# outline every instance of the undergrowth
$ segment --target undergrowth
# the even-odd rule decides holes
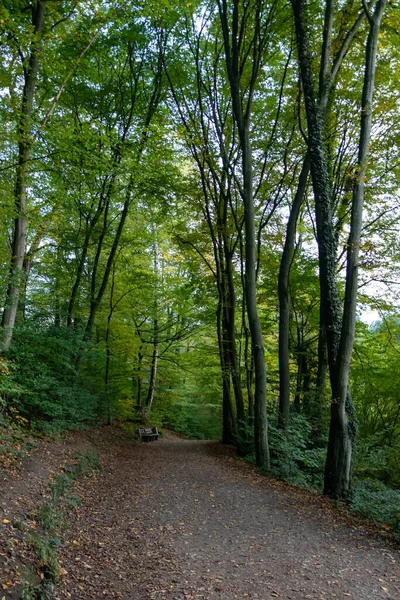
[[[311,424],[303,415],[292,415],[290,426],[286,432],[278,428],[271,418],[268,427],[271,464],[271,469],[268,473],[286,482],[310,489],[322,492],[323,488],[324,470],[326,454],[326,441],[322,440],[318,443],[315,439]],[[376,448],[361,438],[357,442],[358,449],[355,453],[354,476],[352,488],[348,495],[347,502],[352,511],[379,525],[387,525],[396,539],[400,540],[400,490],[395,488],[379,479],[378,475],[382,476],[383,466],[383,458],[390,453],[376,444]],[[247,425],[242,429],[247,443],[251,448],[253,432]],[[252,452],[245,457],[245,461],[255,464],[255,457]],[[390,477],[389,482],[395,481],[395,469],[391,467],[392,471],[386,470]],[[238,444],[243,444],[243,440],[239,440]],[[398,477],[398,462],[397,464],[397,479]]]

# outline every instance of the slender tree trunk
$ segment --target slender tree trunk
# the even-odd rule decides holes
[[[93,286],[92,289],[92,296],[90,308],[90,312],[85,331],[85,338],[89,339],[92,332],[97,312],[105,292],[111,272],[113,263],[118,249],[119,243],[128,213],[131,200],[131,191],[129,188],[120,218],[108,258],[106,266],[100,286],[97,292],[93,292]],[[96,279],[96,268],[92,277],[92,281]],[[100,260],[98,256],[96,260]],[[130,189],[131,184],[129,186]]]
[[[151,408],[153,403],[155,391],[158,361],[159,354],[158,353],[159,344],[158,337],[158,322],[155,318],[154,325],[154,337],[152,359],[150,372],[150,376],[148,392],[146,400],[146,405],[149,410],[149,412]]]
[[[258,313],[256,291],[256,250],[255,227],[252,182],[253,178],[251,159],[251,149],[248,126],[245,126],[242,137],[242,152],[244,185],[245,229],[246,238],[245,242],[246,270],[245,282],[246,288],[246,302],[252,342],[252,350],[254,361],[255,384],[254,403],[254,429],[256,460],[256,465],[268,469],[270,465],[267,426],[266,395],[266,369],[262,331]]]
[[[246,385],[248,404],[248,425],[254,428],[254,400],[253,387],[254,363],[251,348],[251,337],[247,321],[247,314],[245,288],[245,273],[244,258],[243,237],[240,232],[240,265],[242,289],[243,294],[242,303],[242,330],[245,339],[244,350],[244,362],[246,377]]]
[[[253,376],[254,372],[253,363],[253,357],[250,350],[250,341],[251,341],[249,329],[248,329],[247,324],[244,329],[245,339],[245,360],[246,382],[246,386],[248,398],[248,421],[249,425],[254,425],[254,405],[253,382]]]
[[[218,285],[219,297],[217,309],[217,331],[222,380],[222,392],[223,390],[222,407],[223,425],[222,440],[224,444],[233,444],[235,441],[235,434],[236,426],[231,396],[230,373],[229,363],[227,365],[227,360],[229,361],[229,357],[226,352],[225,345],[223,340],[224,336],[223,317],[223,298],[220,284]]]
[[[245,245],[245,293],[254,362],[255,383],[254,402],[254,441],[257,466],[269,469],[270,463],[268,441],[266,400],[266,368],[263,338],[257,305],[256,282],[256,243],[253,186],[252,148],[250,138],[250,122],[254,90],[261,65],[261,51],[264,39],[261,33],[261,2],[254,4],[254,29],[252,36],[249,66],[251,73],[250,82],[246,81],[247,97],[244,101],[245,94],[241,86],[242,71],[239,65],[247,19],[246,13],[239,14],[240,2],[233,0],[232,23],[230,27],[229,9],[226,0],[218,0],[218,5],[224,43],[225,61],[230,87],[234,117],[237,125],[242,156],[242,165],[243,187],[242,195],[244,207]]]
[[[324,144],[323,126],[320,109],[316,102],[311,63],[311,56],[305,22],[304,7],[304,0],[292,0],[299,62],[304,92],[308,127],[308,144],[315,201],[320,273],[321,301],[326,327],[329,369],[332,392],[331,418],[326,467],[324,492],[333,497],[339,497],[345,495],[350,485],[352,450],[352,434],[346,409],[349,395],[348,383],[349,369],[353,343],[357,289],[357,274],[356,263],[362,219],[362,202],[355,187],[352,209],[352,220],[350,237],[345,299],[345,312],[342,327],[340,305],[336,279],[336,242],[332,216],[332,192]],[[371,110],[377,42],[381,18],[387,0],[378,0],[373,17],[369,14],[370,28],[367,45],[367,54],[362,103],[362,117],[359,162],[359,171],[365,170],[360,180],[364,180],[371,119]],[[363,198],[363,183],[359,189]]]
[[[105,392],[106,398],[107,420],[107,425],[111,425],[111,402],[109,392],[109,384],[110,364],[111,360],[110,341],[111,323],[114,310],[114,305],[113,301],[115,284],[115,274],[113,269],[113,274],[111,287],[110,294],[110,302],[109,311],[107,319],[106,336],[105,335],[106,353],[105,378]]]
[[[235,289],[234,285],[232,263],[232,254],[228,251],[227,246],[228,241],[225,238],[224,243],[225,252],[226,282],[226,297],[225,308],[227,315],[227,342],[229,350],[229,361],[232,380],[236,404],[236,410],[237,420],[243,429],[245,417],[244,405],[240,373],[237,356],[235,319],[236,307]]]
[[[12,338],[18,306],[18,300],[23,278],[23,263],[25,255],[26,237],[26,181],[31,153],[32,142],[31,135],[31,126],[33,103],[40,58],[40,50],[46,3],[45,1],[36,1],[32,7],[32,23],[34,34],[34,38],[31,44],[29,61],[25,69],[23,94],[20,119],[18,129],[18,159],[15,190],[15,210],[16,216],[14,224],[10,270],[10,277],[7,292],[2,322],[3,326],[1,345],[1,353],[7,353],[9,349]]]
[[[141,351],[140,349],[137,355],[138,359],[137,376],[137,396],[136,398],[137,406],[140,407],[142,406],[142,382],[143,378],[142,373],[142,369],[143,355]]]
[[[305,196],[310,167],[308,156],[306,156],[299,178],[296,194],[291,208],[287,227],[284,247],[281,260],[278,281],[278,292],[280,312],[279,315],[279,363],[280,385],[279,407],[278,414],[278,423],[279,427],[286,429],[289,423],[290,407],[289,329],[290,319],[290,297],[289,292],[290,272],[294,249],[297,223],[300,212]]]
[[[367,42],[365,68],[362,97],[360,132],[357,177],[354,187],[352,202],[350,233],[348,243],[345,298],[336,372],[336,382],[331,409],[331,419],[325,475],[324,493],[339,498],[349,489],[352,461],[352,446],[354,433],[351,421],[349,421],[349,408],[353,410],[349,389],[349,373],[354,341],[358,284],[358,258],[362,225],[365,181],[372,122],[372,105],[376,66],[377,48],[381,21],[386,5],[386,0],[378,0],[373,14],[368,14],[370,26]]]

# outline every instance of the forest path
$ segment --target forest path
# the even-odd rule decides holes
[[[70,518],[67,544],[62,551],[61,560],[66,574],[56,593],[56,599],[121,598],[125,600],[196,599],[282,598],[286,600],[349,598],[356,600],[400,599],[400,565],[398,553],[361,529],[345,524],[323,499],[285,486],[257,474],[234,458],[219,443],[182,440],[166,440],[145,444],[121,443],[117,446],[103,440],[100,450],[103,470],[95,480],[78,483],[78,492],[83,499]]]

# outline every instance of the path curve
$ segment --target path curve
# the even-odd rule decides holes
[[[105,445],[100,448],[104,470],[90,485],[80,484],[81,505],[71,515],[67,544],[62,551],[63,583],[57,588],[56,599],[121,598],[125,600],[246,599],[324,600],[334,598],[360,600],[398,600],[400,596],[400,563],[398,553],[361,529],[340,522],[319,498],[289,488],[258,475],[235,459],[219,443],[182,440],[164,440],[147,444]]]

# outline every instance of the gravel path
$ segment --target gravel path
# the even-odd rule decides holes
[[[56,599],[120,598],[127,600],[241,599],[246,598],[298,600],[335,598],[361,600],[400,599],[400,563],[398,553],[364,530],[343,521],[326,500],[267,479],[257,474],[234,458],[219,443],[181,440],[165,440],[147,444],[121,442],[117,446],[103,441],[99,448],[104,469],[97,478],[78,484],[78,493],[83,500],[71,515],[66,545],[61,556],[64,578],[56,593]]]

